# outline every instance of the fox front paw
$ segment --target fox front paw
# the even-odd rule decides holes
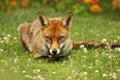
[[[42,56],[38,53],[34,54],[33,55],[34,58],[38,58]]]
[[[45,56],[47,56],[48,55],[46,51],[42,50],[40,52],[36,53],[33,54],[34,59],[35,58],[39,58]]]

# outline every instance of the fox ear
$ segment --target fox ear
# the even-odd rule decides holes
[[[71,26],[73,13],[72,12],[68,12],[62,19],[62,26],[66,27],[70,27]]]
[[[49,24],[49,20],[48,20],[47,16],[45,16],[42,12],[38,12],[39,20],[41,24],[41,26],[47,26]]]

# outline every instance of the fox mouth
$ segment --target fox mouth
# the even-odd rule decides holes
[[[50,49],[49,51],[51,55],[56,55],[60,54],[61,50],[60,52],[60,49]]]

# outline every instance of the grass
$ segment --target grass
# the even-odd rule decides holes
[[[44,60],[40,59],[35,59],[31,57],[31,54],[24,49],[21,45],[18,38],[17,26],[21,23],[27,21],[27,22],[31,22],[33,20],[37,17],[36,13],[40,10],[38,9],[33,9],[27,8],[29,9],[19,9],[7,14],[3,12],[0,12],[0,78],[3,80],[45,80],[95,80],[119,80],[120,78],[120,52],[118,52],[113,49],[108,48],[104,49],[100,48],[94,49],[87,49],[87,52],[85,52],[82,49],[76,50],[75,49],[71,50],[70,55],[69,55],[61,62],[48,62]],[[71,29],[71,36],[73,40],[87,40],[102,41],[104,38],[108,41],[120,41],[120,20],[119,16],[120,16],[117,12],[114,12],[110,11],[110,13],[103,13],[98,15],[88,14],[90,13],[85,14],[75,15],[73,21],[73,23]],[[42,9],[41,11],[45,12],[47,15],[52,17],[55,16],[60,16],[64,14],[59,12],[57,13],[52,9]]]

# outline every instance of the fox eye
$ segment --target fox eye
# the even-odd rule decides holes
[[[51,37],[47,36],[45,36],[46,41],[47,40],[50,40],[51,42]]]
[[[57,39],[59,40],[64,39],[64,36],[61,36]]]

